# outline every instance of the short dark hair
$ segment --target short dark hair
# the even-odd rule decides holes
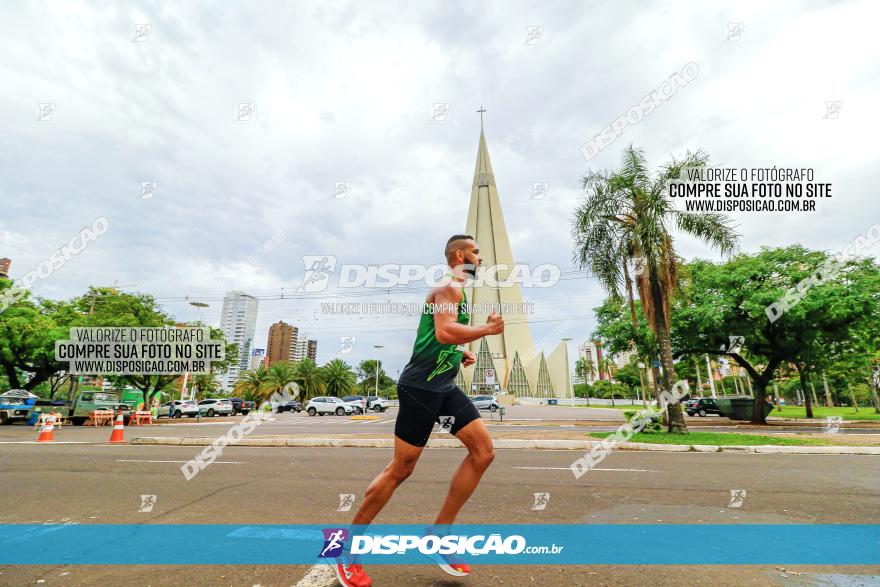
[[[445,254],[448,259],[450,254],[454,252],[458,248],[453,246],[456,241],[465,240],[475,240],[473,236],[465,234],[456,234],[449,238],[446,244],[445,250]]]

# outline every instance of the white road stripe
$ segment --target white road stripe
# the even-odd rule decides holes
[[[330,587],[338,584],[335,572],[331,566],[326,564],[319,564],[312,567],[305,576],[304,576],[296,583],[294,587]]]
[[[633,472],[658,472],[655,470],[632,469],[628,468],[593,468],[594,471],[610,471]],[[571,467],[530,467],[514,466],[513,469],[538,470],[571,470]]]
[[[54,441],[38,443],[37,441],[0,441],[0,444],[93,444],[96,442],[80,441]]]
[[[151,460],[129,459],[117,459],[116,462],[125,462],[148,463],[186,463],[190,461],[178,460]],[[213,461],[214,464],[242,464],[242,462],[228,461]]]

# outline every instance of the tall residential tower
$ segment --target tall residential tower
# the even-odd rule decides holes
[[[240,291],[229,291],[224,298],[221,314],[220,326],[227,341],[238,345],[239,353],[239,361],[231,365],[228,371],[221,378],[221,382],[224,389],[231,390],[241,372],[248,369],[252,350],[254,346],[254,339],[259,301],[257,298]]]

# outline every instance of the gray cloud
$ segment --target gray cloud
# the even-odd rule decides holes
[[[580,194],[579,179],[588,169],[612,166],[628,142],[645,148],[653,166],[689,149],[704,148],[716,162],[741,167],[774,166],[814,167],[819,180],[834,183],[834,197],[811,217],[738,215],[744,251],[802,241],[815,248],[837,248],[868,226],[874,209],[868,172],[876,169],[877,50],[863,43],[873,35],[870,4],[790,2],[730,9],[679,2],[632,7],[613,3],[401,3],[183,4],[87,2],[7,5],[0,10],[7,32],[0,40],[4,92],[0,95],[2,200],[0,255],[13,258],[13,276],[21,276],[98,215],[112,219],[111,231],[33,291],[43,296],[73,296],[92,284],[138,284],[134,289],[155,293],[179,319],[194,319],[195,310],[179,300],[185,294],[212,300],[205,317],[217,319],[222,291],[235,288],[266,295],[296,288],[302,275],[301,255],[327,252],[348,263],[435,263],[447,236],[464,228],[479,128],[478,106],[487,106],[486,132],[515,256],[522,261],[571,266],[570,216]],[[340,335],[359,339],[349,360],[361,360],[379,343],[392,374],[407,361],[415,319],[318,319],[311,301],[263,301],[256,344],[263,347],[268,324],[286,318],[320,339],[319,360],[330,360],[338,349]],[[700,76],[587,164],[579,147],[690,60],[700,64]],[[531,292],[544,319],[589,315],[603,294],[591,279],[570,280],[549,291]],[[287,238],[253,265],[246,258],[281,229]],[[255,102],[257,121],[243,124],[232,119],[238,102]],[[35,122],[37,103],[49,101],[58,106],[54,123]],[[683,255],[715,257],[702,246],[682,237],[677,243]],[[447,122],[430,122],[428,115],[433,102],[450,103]],[[826,100],[844,100],[840,119],[822,119]],[[742,43],[725,42],[729,22],[746,24]],[[550,199],[529,200],[532,182],[549,182]],[[584,339],[594,326],[591,317],[577,320],[575,340]],[[526,26],[543,26],[541,42],[525,46]],[[146,42],[132,43],[137,23],[153,25]],[[335,181],[351,182],[348,198],[332,199]],[[141,181],[159,185],[153,199],[140,198]],[[535,322],[536,342],[559,322]]]

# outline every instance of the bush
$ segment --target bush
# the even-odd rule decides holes
[[[645,425],[641,432],[646,434],[661,433],[663,429],[661,422],[661,413],[648,410],[624,410],[623,414],[626,421],[629,422],[639,414],[644,414],[644,418],[646,421]]]
[[[633,397],[637,397],[629,387],[620,383],[613,382],[605,380],[600,380],[593,383],[591,389],[591,395],[598,398],[611,399],[613,394],[615,399],[629,399]]]

